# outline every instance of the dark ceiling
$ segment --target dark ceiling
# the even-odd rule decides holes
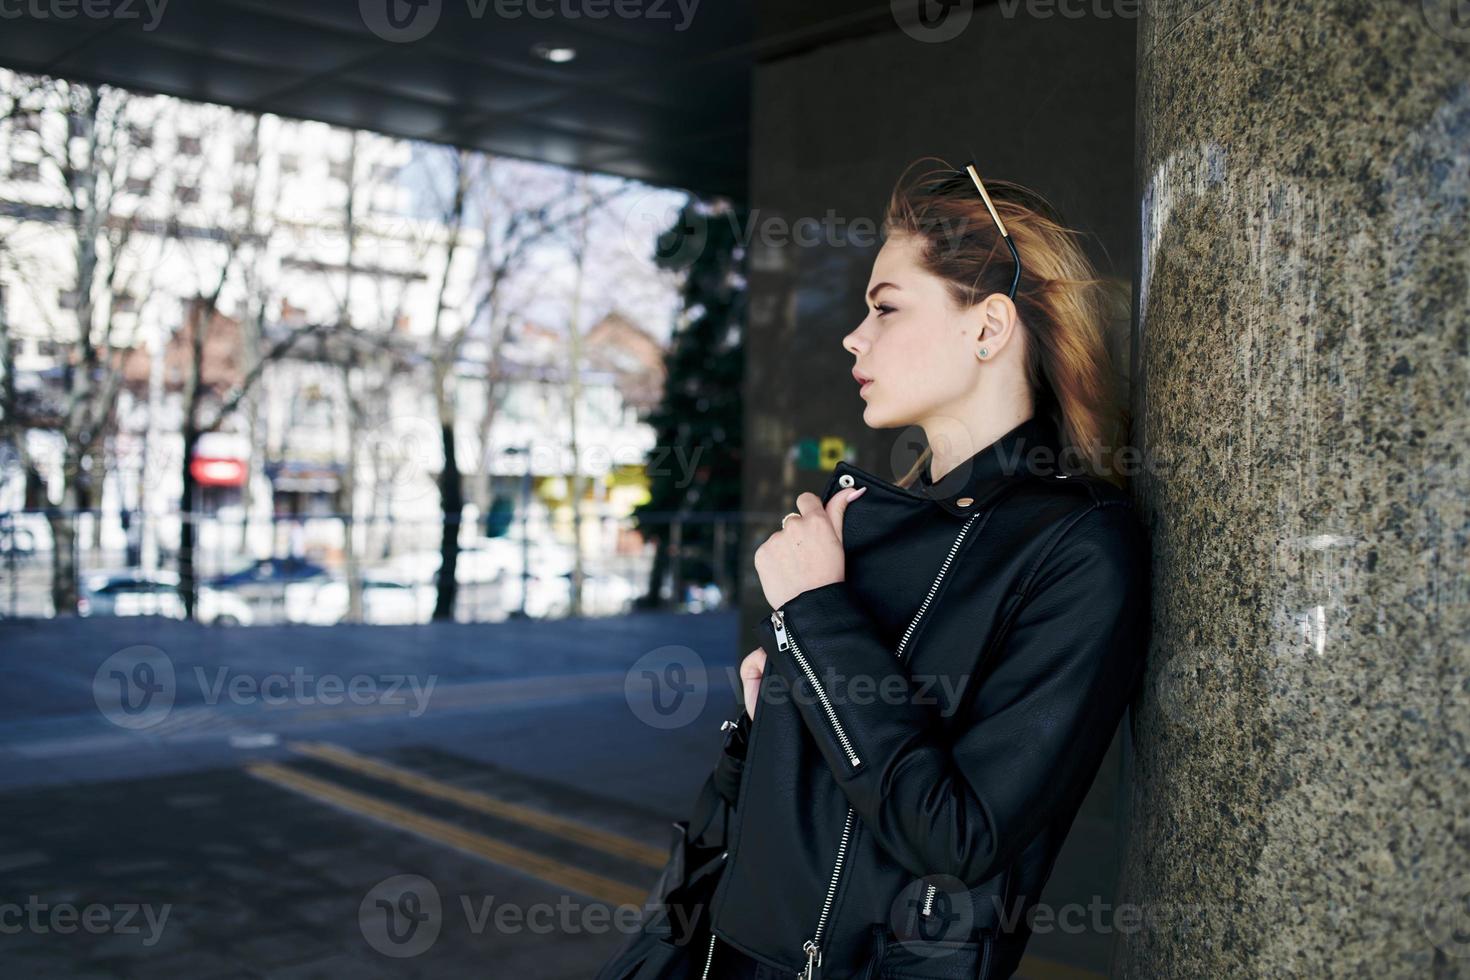
[[[740,199],[746,197],[751,67],[814,45],[894,27],[888,0],[385,0],[171,0],[154,16],[160,0],[34,0],[15,4],[0,25],[0,65],[24,71],[68,77],[456,145]],[[555,64],[532,53],[536,44],[575,48],[575,59]]]

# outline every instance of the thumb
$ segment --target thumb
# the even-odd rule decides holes
[[[740,670],[745,708],[753,719],[757,699],[767,660],[767,656],[763,648],[757,648],[743,660]]]
[[[867,486],[856,490],[850,490],[846,493],[834,494],[826,506],[826,512],[839,543],[842,541],[845,512],[849,503],[866,492]]]

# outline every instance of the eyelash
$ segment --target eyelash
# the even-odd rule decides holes
[[[879,312],[880,318],[886,312],[891,312],[895,309],[887,304],[880,304],[874,308]]]

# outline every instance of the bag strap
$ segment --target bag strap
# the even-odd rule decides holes
[[[715,786],[713,771],[702,786],[692,811],[686,838],[692,845],[695,840],[701,838],[718,817],[723,813],[728,818],[729,805],[718,792]]]

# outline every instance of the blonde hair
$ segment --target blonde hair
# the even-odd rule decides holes
[[[981,177],[1021,259],[1022,271],[1014,301],[1026,340],[1026,375],[1038,415],[1046,412],[1057,426],[1063,458],[1078,457],[1085,471],[1120,485],[1124,482],[1117,461],[1130,424],[1119,375],[1112,365],[1107,346],[1107,321],[1128,299],[1117,295],[1115,283],[1099,277],[1079,241],[1083,233],[1066,226],[1057,210],[1037,192],[1015,182]],[[945,280],[952,299],[961,309],[973,306],[992,293],[1008,293],[1015,270],[1014,261],[972,180],[963,170],[929,170],[910,181],[909,172],[925,158],[907,167],[892,193],[883,222],[883,236],[908,235],[920,242],[920,263],[925,270]],[[916,479],[932,453],[927,447],[899,485],[907,487]]]

